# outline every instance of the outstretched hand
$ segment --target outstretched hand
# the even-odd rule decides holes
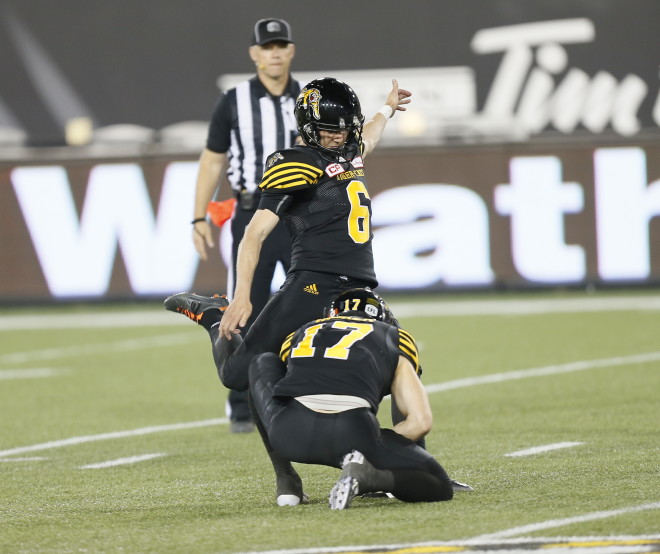
[[[410,103],[411,101],[412,92],[408,91],[409,90],[399,88],[397,79],[392,79],[392,88],[386,100],[386,104],[390,106],[395,111],[406,111],[405,105]]]

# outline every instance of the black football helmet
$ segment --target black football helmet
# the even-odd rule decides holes
[[[361,141],[361,135],[364,119],[358,97],[350,86],[334,78],[323,78],[311,81],[303,88],[296,101],[294,112],[298,130],[303,140],[308,146],[318,149],[327,154],[345,156],[358,153]],[[328,148],[322,147],[319,141],[319,130],[338,132],[339,131],[349,131],[346,143],[340,148]]]
[[[326,316],[330,317],[349,312],[360,312],[360,314],[389,324],[398,326],[398,322],[394,317],[391,311],[383,299],[370,288],[366,287],[346,290],[337,296],[326,310]]]

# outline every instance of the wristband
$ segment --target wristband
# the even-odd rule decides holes
[[[191,224],[194,225],[197,223],[204,221],[206,221],[206,217],[198,217],[200,218],[196,218],[191,221]]]
[[[391,118],[394,112],[392,108],[388,105],[386,103],[379,111],[379,113],[383,114],[386,118],[387,119]]]

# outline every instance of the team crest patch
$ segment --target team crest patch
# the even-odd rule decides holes
[[[310,89],[304,88],[299,95],[298,102],[302,102],[302,104],[305,109],[309,106],[311,106],[312,112],[313,117],[318,120],[320,119],[319,104],[321,97],[320,91],[317,89]]]
[[[282,154],[278,152],[277,152],[273,154],[267,159],[266,166],[267,168],[271,168],[278,160],[283,160],[284,158]]]

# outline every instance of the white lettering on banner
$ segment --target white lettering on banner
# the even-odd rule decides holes
[[[477,193],[466,188],[452,185],[428,184],[398,187],[381,192],[372,201],[372,224],[383,227],[374,231],[375,238],[373,243],[376,269],[380,285],[391,288],[417,288],[443,282],[449,285],[488,285],[495,279],[490,264],[488,211],[483,200]]]
[[[563,133],[571,133],[581,123],[592,132],[600,134],[610,121],[612,128],[621,135],[631,136],[641,129],[637,114],[648,92],[648,85],[637,75],[627,75],[620,83],[608,72],[600,71],[591,79],[584,71],[575,68],[568,70],[563,80],[556,88],[553,76],[566,70],[569,56],[560,44],[593,42],[595,35],[594,24],[588,19],[576,18],[572,19],[530,23],[479,30],[472,40],[472,49],[480,54],[505,52],[483,109],[482,117],[487,120],[515,120],[517,125],[531,133],[538,133],[550,124]],[[538,47],[534,57],[532,47]]]
[[[562,181],[562,161],[556,156],[512,157],[509,182],[493,186],[494,215],[488,213],[487,201],[465,184],[417,184],[386,189],[372,199],[376,272],[383,288],[412,289],[443,284],[449,286],[489,286],[496,280],[490,259],[490,250],[500,246],[501,237],[490,237],[489,217],[510,217],[512,262],[523,280],[532,283],[576,283],[586,279],[587,255],[583,245],[568,245],[565,239],[565,215],[581,213],[584,208],[583,185]],[[132,290],[136,295],[153,295],[191,289],[199,261],[192,244],[189,226],[197,162],[177,162],[167,166],[156,218],[141,169],[137,164],[99,164],[91,170],[83,206],[78,217],[65,168],[57,166],[15,168],[10,177],[47,283],[53,297],[89,297],[106,295],[119,246]],[[660,179],[647,185],[646,153],[642,148],[599,148],[594,153],[595,219],[598,276],[605,282],[649,279],[651,264],[650,220],[660,215]],[[230,259],[229,226],[223,226],[220,248],[228,267]]]
[[[660,180],[653,182],[647,188],[646,154],[641,148],[612,148],[596,150],[594,158],[596,191],[596,203],[598,247],[598,267],[600,276],[606,280],[643,279],[650,276],[649,222],[652,217],[660,215]]]
[[[498,185],[494,193],[495,206],[500,214],[511,216],[511,228],[513,261],[520,274],[530,281],[543,282],[562,282],[581,281],[585,276],[585,255],[582,247],[565,245],[563,214],[576,213],[583,209],[583,190],[577,183],[562,183],[561,178],[561,161],[554,157],[521,157],[512,159],[510,163],[510,184]]]
[[[56,297],[100,296],[107,292],[118,242],[121,249],[131,286],[136,294],[160,294],[188,288],[193,281],[198,261],[189,235],[189,216],[192,211],[193,196],[190,192],[194,187],[197,162],[176,162],[167,167],[156,223],[141,168],[135,164],[103,164],[95,166],[91,171],[80,221],[77,215],[65,169],[57,166],[16,168],[12,173],[11,179],[50,291]]]

